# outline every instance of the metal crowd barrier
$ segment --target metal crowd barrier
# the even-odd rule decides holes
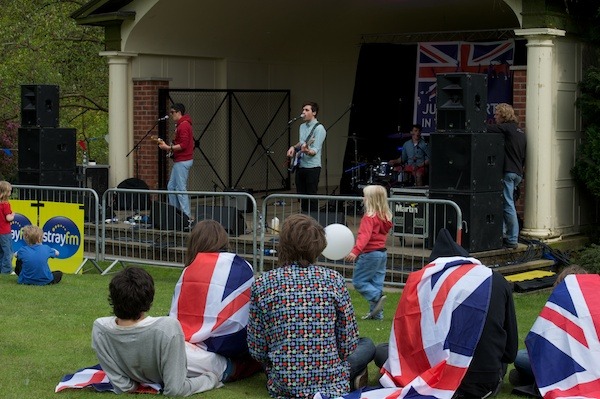
[[[168,195],[189,195],[191,212],[196,221],[213,218],[224,226],[230,237],[230,250],[247,259],[259,274],[278,266],[278,230],[289,215],[302,212],[309,214],[325,227],[333,223],[339,223],[348,227],[356,237],[363,214],[362,197],[320,195],[270,194],[258,205],[256,199],[248,193],[239,191],[215,192],[170,192],[162,190],[110,189],[105,192],[100,207],[97,193],[91,189],[15,185],[12,199],[77,203],[84,211],[84,250],[85,258],[77,272],[81,271],[88,260],[101,274],[107,274],[118,264],[132,263],[183,268],[190,227],[187,216],[169,204]],[[448,227],[460,244],[463,228],[462,213],[457,204],[449,200],[431,199],[418,190],[392,193],[389,201],[393,216],[393,227],[389,234],[386,245],[388,256],[386,285],[403,286],[409,273],[423,267],[427,262],[438,231],[442,227]],[[355,265],[342,260],[330,260],[320,256],[317,262],[338,271],[350,282]],[[111,261],[110,265],[103,269],[97,261]],[[307,210],[303,211],[300,204],[306,200]]]
[[[102,273],[107,274],[116,264],[126,262],[175,267],[183,267],[184,263],[188,236],[191,229],[188,216],[169,204],[168,195],[187,195],[190,201],[191,215],[195,220],[214,219],[221,223],[229,234],[230,250],[248,259],[251,263],[256,264],[257,242],[257,208],[256,201],[250,194],[242,192],[196,192],[192,191],[182,192],[153,190],[109,189],[104,194],[102,200],[102,240],[101,259],[113,261]]]
[[[405,195],[390,197],[389,201],[393,216],[393,225],[386,244],[388,259],[385,284],[395,286],[403,286],[409,273],[423,267],[427,262],[438,231],[442,227],[448,227],[460,243],[462,233],[462,213],[457,204],[449,200],[431,199],[421,195],[412,196]],[[301,212],[311,215],[324,227],[334,223],[346,225],[356,237],[363,213],[362,197],[317,195],[313,196],[288,194],[271,194],[263,201],[260,219],[264,228],[259,228],[260,233],[259,266],[256,270],[260,272],[277,267],[278,231],[276,227],[281,225],[289,215]],[[355,264],[339,260],[329,260],[321,255],[317,262],[339,271],[347,280],[351,280]],[[309,201],[305,212],[301,209],[301,200]]]

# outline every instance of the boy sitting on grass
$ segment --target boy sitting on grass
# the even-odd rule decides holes
[[[212,366],[215,370],[211,372],[207,371],[199,376],[188,377],[186,353],[183,331],[177,319],[165,316],[161,317],[148,316],[155,294],[154,282],[149,273],[139,267],[128,267],[114,276],[109,285],[109,302],[112,307],[114,316],[104,317],[95,320],[92,332],[92,347],[96,352],[100,364],[117,393],[133,392],[137,390],[140,384],[161,384],[164,396],[187,396],[222,386],[221,380],[223,367],[219,367],[218,362],[208,356],[220,356],[207,351],[206,356],[207,369]]]
[[[23,237],[27,245],[21,248],[15,253],[16,261],[15,274],[18,274],[18,284],[39,285],[57,284],[61,281],[63,273],[60,271],[51,271],[48,264],[48,259],[57,257],[60,252],[42,243],[43,233],[42,229],[34,225],[28,225],[22,228]]]

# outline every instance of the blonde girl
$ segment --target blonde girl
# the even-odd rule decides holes
[[[369,313],[362,318],[379,320],[383,319],[383,307],[386,297],[383,292],[383,285],[386,272],[387,256],[386,243],[389,231],[392,227],[392,214],[389,206],[387,192],[383,186],[375,185],[368,185],[363,191],[364,215],[361,220],[355,246],[345,260],[351,262],[357,260],[353,275],[353,284],[356,289],[369,303]]]
[[[14,219],[14,214],[12,211],[9,201],[13,187],[7,181],[0,181],[0,273],[5,274],[10,274],[12,270],[12,244],[11,223]]]

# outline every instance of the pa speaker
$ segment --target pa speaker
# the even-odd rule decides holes
[[[54,85],[21,85],[21,126],[55,127],[59,127],[59,87]]]
[[[68,187],[77,187],[78,185],[75,167],[71,170],[19,170],[18,175],[19,184],[26,185],[53,186]]]
[[[78,175],[82,182],[81,186],[84,188],[90,188],[94,190],[97,194],[101,201],[103,195],[108,189],[108,177],[109,165],[92,165],[90,166],[78,166]]]
[[[437,117],[436,128],[439,131],[462,132],[486,132],[487,106],[487,74],[449,73],[447,74],[437,74],[437,81],[436,113]]]
[[[230,236],[236,237],[245,233],[245,220],[242,212],[238,211],[236,207],[218,206],[208,206],[198,205],[196,208],[196,215],[198,221],[210,219],[216,221],[222,225]]]
[[[462,245],[468,252],[477,252],[498,249],[502,247],[503,209],[503,196],[502,191],[478,193],[468,192],[438,192],[431,190],[429,194],[429,199],[440,199],[454,201],[461,210],[463,223],[462,230]],[[435,239],[434,235],[440,228],[445,227],[449,230],[454,239],[456,239],[457,221],[456,210],[452,207],[439,204],[431,204],[429,211],[430,235],[429,244],[432,249]]]
[[[19,128],[18,133],[18,166],[19,170],[65,170],[74,171],[76,167],[76,130],[71,128],[48,128],[30,127],[28,128]]]
[[[504,135],[492,133],[432,133],[430,137],[431,156],[429,182],[430,190],[465,191],[481,192],[502,190],[502,184],[504,157]]]
[[[177,208],[169,204],[157,201],[153,201],[151,208],[151,220],[155,229],[164,230],[175,230],[182,231],[189,226],[188,216]]]
[[[150,209],[150,204],[151,202],[149,194],[137,192],[132,193],[118,192],[115,201],[114,208],[117,210],[128,210],[133,212],[138,211]],[[121,189],[140,190],[138,191],[149,190],[149,187],[143,180],[135,178],[128,178],[117,185],[117,188]]]
[[[345,216],[345,212],[334,212],[326,210],[322,210],[320,211],[313,211],[307,212],[303,211],[302,213],[306,214],[318,221],[321,226],[326,227],[331,224],[340,224],[345,225],[346,223]]]

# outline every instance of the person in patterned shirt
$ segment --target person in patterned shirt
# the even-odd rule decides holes
[[[324,228],[309,215],[295,214],[286,219],[280,232],[279,251],[279,267],[264,273],[256,279],[251,289],[250,312],[248,327],[248,344],[251,356],[261,363],[266,371],[268,393],[275,398],[308,398],[318,392],[333,396],[339,396],[366,384],[366,366],[374,358],[375,348],[370,338],[359,338],[355,315],[344,279],[338,272],[313,264],[326,246]]]

